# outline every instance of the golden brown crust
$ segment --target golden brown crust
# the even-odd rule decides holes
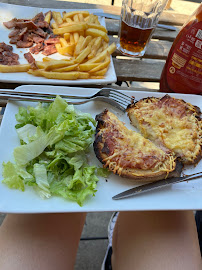
[[[165,152],[148,140],[139,134],[126,128],[122,122],[112,113],[106,110],[95,117],[97,121],[98,121],[94,144],[94,150],[97,157],[108,169],[118,175],[140,181],[149,182],[159,180],[167,177],[175,170],[176,175],[180,175],[182,167],[178,166],[178,170],[176,173],[176,162],[172,155]]]
[[[135,103],[128,106],[127,111],[131,124],[138,128],[143,136],[151,140],[156,144],[168,150],[172,151],[173,155],[180,158],[184,164],[195,164],[201,159],[202,155],[202,120],[200,117],[201,112],[199,108],[188,103],[181,99],[172,98],[168,95],[161,98],[151,97],[142,99]]]

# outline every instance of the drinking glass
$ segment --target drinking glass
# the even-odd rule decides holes
[[[139,57],[143,56],[146,50],[148,44],[152,36],[152,34],[157,25],[160,16],[165,6],[166,6],[167,0],[123,0],[122,5],[120,20],[119,33],[119,41],[117,47],[121,52],[122,54],[135,57]]]

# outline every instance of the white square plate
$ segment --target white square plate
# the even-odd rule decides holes
[[[37,84],[44,84],[67,85],[74,85],[107,84],[115,82],[117,79],[113,63],[112,56],[111,58],[111,62],[108,70],[106,74],[104,79],[90,79],[86,80],[82,79],[78,80],[63,80],[49,79],[42,77],[36,77],[29,74],[25,72],[13,73],[0,73],[0,81],[5,82],[9,82]],[[27,60],[24,57],[24,53],[28,52],[30,48],[16,48],[16,44],[10,44],[9,41],[8,35],[11,31],[4,26],[3,23],[12,19],[15,17],[20,19],[30,19],[40,12],[47,13],[50,9],[45,8],[41,8],[22,6],[8,4],[0,3],[0,42],[4,42],[13,46],[13,52],[19,54],[19,60],[20,64],[26,64]],[[56,52],[55,54],[48,56],[55,59],[60,59],[65,58]],[[46,56],[40,53],[38,55],[34,55],[34,57],[37,61],[41,61],[41,59]],[[102,25],[105,26],[105,20],[103,17],[99,17],[99,20]],[[96,11],[96,13],[102,12],[102,10],[88,9],[89,12],[92,13]],[[56,9],[62,13],[65,9]],[[67,12],[73,10],[66,10]]]
[[[20,145],[15,129],[16,120],[15,115],[18,111],[19,106],[36,105],[36,103],[18,102],[8,102],[4,115],[0,130],[0,147],[1,151],[0,158],[0,212],[25,213],[69,212],[118,211],[145,210],[173,210],[202,209],[202,178],[197,179],[189,183],[185,182],[166,187],[160,190],[121,200],[111,200],[114,195],[135,186],[132,180],[127,179],[111,174],[107,179],[100,177],[97,187],[97,191],[94,197],[89,198],[82,207],[73,202],[65,200],[56,196],[46,200],[41,199],[31,188],[26,188],[25,192],[10,189],[5,185],[1,183],[2,179],[2,162],[13,161],[13,149]],[[49,86],[20,86],[17,90],[26,91],[65,94],[71,94],[73,90],[75,94],[81,95],[84,94],[91,95],[98,91],[97,89],[63,87]],[[96,114],[101,113],[106,107],[116,114],[120,120],[124,121],[128,128],[133,129],[129,122],[127,115],[113,108],[106,103],[100,102],[91,102],[76,107],[81,111],[90,113],[94,118]],[[202,97],[194,95],[172,94],[172,96],[183,99],[202,109]],[[127,95],[134,96],[138,100],[145,97],[151,96],[162,97],[164,93],[141,92],[129,91],[124,91]],[[184,171],[188,174],[202,171],[202,160],[196,167],[192,166],[187,167]],[[90,159],[93,164],[102,166],[96,158],[93,149],[90,154]]]

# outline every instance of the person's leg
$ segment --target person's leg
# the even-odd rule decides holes
[[[113,232],[112,253],[112,270],[121,270],[125,269],[130,270],[187,270],[201,270],[201,258],[197,235],[196,227],[193,212],[189,211],[157,211],[153,212],[120,212]]]
[[[78,246],[86,215],[85,213],[68,213],[66,214],[45,214],[7,215],[0,229],[0,265],[2,270],[18,270],[22,269],[31,270],[65,270],[74,269],[74,265]]]

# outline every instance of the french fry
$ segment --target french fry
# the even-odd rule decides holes
[[[104,50],[108,47],[108,43],[104,41],[103,44],[102,48],[103,46],[103,50]]]
[[[93,73],[90,73],[94,76],[104,76],[108,69],[109,68],[105,68],[103,69]]]
[[[41,70],[29,70],[28,73],[36,76],[40,76],[50,79],[68,80],[74,80],[78,79],[79,75],[79,72],[75,71],[65,72],[52,72]]]
[[[80,36],[85,36],[85,30],[83,30],[79,32]]]
[[[101,64],[97,63],[92,63],[88,64],[84,63],[82,64],[80,64],[79,67],[79,71],[87,71],[87,72],[95,68]]]
[[[40,69],[35,70],[31,69],[30,68],[27,72],[27,73],[32,75],[41,77],[42,76],[41,73],[42,70]]]
[[[63,23],[63,20],[61,16],[60,12],[53,11],[52,14],[53,18],[58,25]]]
[[[87,22],[88,29],[89,28],[91,28],[92,30],[92,28],[100,30],[106,33],[107,33],[107,29],[103,26],[98,24],[90,23]]]
[[[69,23],[73,23],[73,20],[70,18],[66,18],[66,22]]]
[[[80,36],[76,46],[75,48],[74,55],[76,56],[80,53],[82,44],[83,44],[84,38],[83,36]]]
[[[106,58],[107,54],[111,55],[116,49],[116,45],[117,44],[113,43],[108,47],[103,51],[103,52],[91,59],[86,62],[86,64],[89,63],[96,63],[101,62]]]
[[[64,35],[64,39],[68,41],[69,39],[70,41],[70,33],[65,33]]]
[[[94,23],[95,19],[94,15],[92,14],[90,14],[88,19],[87,23]]]
[[[65,19],[67,18],[71,18],[75,15],[80,13],[81,15],[82,13],[83,17],[85,17],[89,16],[89,12],[87,11],[73,11],[66,13],[63,17],[63,21],[67,20]]]
[[[58,28],[58,24],[55,22],[54,21],[51,25],[52,29],[57,29]]]
[[[73,20],[78,23],[79,21],[78,13],[77,15],[76,13],[73,17]]]
[[[45,16],[44,21],[45,21],[50,24],[50,21],[52,16],[52,12],[50,10]]]
[[[36,64],[39,69],[44,69],[45,65],[45,63],[41,61],[36,61]]]
[[[56,59],[53,59],[49,57],[45,57],[41,60],[43,60],[43,62],[48,62],[52,61],[57,62],[65,61],[69,63],[71,64],[69,65],[74,64],[74,60],[73,59],[69,60],[71,59],[64,59],[60,60]]]
[[[89,16],[88,16],[84,18],[84,21],[87,22],[89,18]]]
[[[90,76],[90,79],[97,79],[95,80],[100,79],[104,79],[106,77],[102,76]]]
[[[67,39],[62,38],[58,39],[60,40],[60,43],[62,47],[68,46],[68,44],[66,40]]]
[[[66,46],[62,47],[61,44],[55,44],[56,48],[58,53],[62,55],[69,55],[73,56],[74,51],[75,47],[75,44],[67,44]]]
[[[75,43],[74,36],[73,34],[75,33],[71,34],[73,33],[70,33],[70,44],[74,44]]]
[[[92,39],[89,43],[90,46],[92,47],[94,44],[97,38],[92,38]]]
[[[98,19],[98,18],[97,16],[94,23],[98,25],[100,25],[100,23]]]
[[[75,80],[79,78],[79,72],[75,71],[65,72],[53,72],[41,71],[41,75],[49,79],[53,79],[66,80]]]
[[[73,64],[75,65],[71,65],[66,67],[55,69],[51,70],[54,72],[66,72],[74,70],[76,70],[76,69],[78,66],[78,64]]]
[[[45,57],[42,59],[43,61],[44,62],[52,61],[53,59],[49,57]]]
[[[65,22],[61,23],[63,24],[58,25],[58,28],[61,28],[68,27],[69,25],[76,24],[72,22],[73,23]]]
[[[88,55],[91,51],[91,47],[89,46],[87,47],[79,54],[75,60],[76,63],[81,63]]]
[[[73,24],[67,27],[60,28],[54,29],[53,28],[53,33],[57,35],[60,35],[66,33],[76,32],[84,30],[87,28],[87,24],[85,23],[80,23],[78,24]],[[97,31],[99,31],[98,29]]]
[[[96,72],[105,68],[109,66],[110,62],[110,58],[109,54],[106,58],[106,60],[102,63],[100,64],[96,67],[90,70],[89,72],[92,73]]]
[[[79,70],[82,71],[89,71],[94,68],[100,65],[99,63],[92,63],[88,64],[84,63],[79,65]]]
[[[78,79],[89,79],[90,75],[88,72],[79,72],[79,76]]]
[[[87,36],[84,40],[81,46],[80,50],[81,50],[85,49],[92,39],[92,37],[91,36]]]
[[[101,53],[104,49],[103,50],[103,46],[101,46],[97,51],[97,55]]]
[[[105,40],[103,41],[109,42],[109,38],[106,32],[102,31],[98,29],[91,28],[87,28],[89,29],[86,29],[86,35],[90,35],[94,37],[98,37],[99,36],[103,38]]]
[[[4,65],[0,65],[0,72],[3,73],[9,73],[22,72],[26,72],[30,69],[30,65],[28,64],[22,64],[20,65],[10,65],[12,66]]]
[[[75,64],[74,63],[74,61],[69,60],[71,61],[57,60],[51,60],[53,61],[48,61],[44,68],[45,71],[49,71],[53,69],[64,67],[71,65]]]
[[[93,58],[96,54],[101,45],[102,41],[102,38],[101,37],[97,37],[92,47],[92,48],[91,52],[88,56],[89,59]]]
[[[80,33],[77,32],[73,33],[73,35],[75,44],[77,44],[79,39],[79,34]]]
[[[82,13],[79,13],[78,16],[80,22],[83,22],[84,21],[84,17]]]
[[[71,21],[67,22],[64,22],[57,27],[62,28],[67,27],[73,25],[77,25],[79,22],[72,21],[70,18]],[[69,19],[69,18],[68,17],[68,19]]]
[[[116,44],[114,42],[108,47],[103,51],[107,51],[110,55],[116,50]]]
[[[91,59],[86,62],[86,64],[89,63],[87,64],[92,63],[99,63],[103,61],[106,57],[107,55],[107,51],[103,51],[103,52]]]

